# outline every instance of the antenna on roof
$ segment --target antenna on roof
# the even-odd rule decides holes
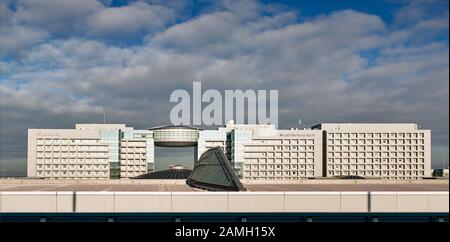
[[[103,124],[106,124],[106,112],[107,111],[103,110]]]
[[[445,159],[446,155],[445,157],[445,152],[443,152],[442,161],[442,168],[444,173],[445,165]]]

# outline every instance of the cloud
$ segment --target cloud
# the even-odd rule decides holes
[[[5,55],[18,54],[22,53],[30,47],[42,42],[48,37],[48,33],[46,31],[26,26],[3,26],[0,30],[0,55]]]
[[[24,55],[22,60],[35,68],[39,67],[43,69],[51,67],[53,68],[76,69],[81,69],[91,67],[109,66],[110,67],[121,67],[134,52],[132,48],[123,48],[112,46],[108,46],[101,42],[93,40],[85,40],[74,38],[63,40],[58,40],[49,42],[32,48],[31,51]]]
[[[13,22],[30,26],[43,28],[55,34],[70,34],[74,31],[78,31],[83,29],[85,19],[91,15],[104,7],[101,3],[95,0],[66,0],[62,1],[58,0],[18,0],[16,6],[16,12],[14,13]]]
[[[170,48],[178,48],[190,51],[190,48],[202,48],[209,44],[216,43],[222,43],[228,39],[232,33],[233,29],[238,23],[234,15],[228,12],[219,12],[202,16],[197,19],[187,22],[179,24],[170,28],[166,31],[153,39],[150,39],[151,42],[154,41],[167,46]]]
[[[13,11],[10,10],[6,2],[0,2],[0,24],[4,25],[5,22],[9,21],[9,20],[13,14]]]
[[[175,21],[175,15],[174,11],[163,6],[153,5],[149,5],[143,2],[137,2],[126,6],[118,7],[112,7],[103,9],[90,16],[87,21],[88,23],[88,33],[93,36],[112,37],[119,37],[130,38],[132,35],[141,33],[150,33],[154,31],[159,30],[166,26],[167,24]]]
[[[397,11],[394,16],[395,18],[396,24],[402,25],[406,25],[413,24],[418,21],[428,18],[432,18],[432,17],[446,9],[448,14],[448,1],[444,0],[407,0],[403,2],[407,3]]]
[[[100,39],[107,42],[120,43],[139,42],[143,36],[162,30],[168,25],[176,21],[177,17],[176,11],[182,11],[161,5],[150,4],[140,1],[117,7],[94,0],[67,0],[63,1],[55,0],[21,0],[9,3],[4,2],[0,3],[1,22],[2,26],[0,40],[2,55],[13,55],[18,56],[24,50],[51,39],[61,39],[77,37],[88,39]]]
[[[446,15],[440,17],[423,20],[417,23],[415,27],[415,29],[420,30],[430,30],[434,31],[445,30],[449,28],[449,16],[447,11]]]
[[[17,25],[13,24],[11,20],[14,15],[14,13],[8,6],[7,2],[0,2],[0,56],[9,55],[17,53],[34,45],[42,42],[48,36],[48,32],[44,30],[22,25]]]

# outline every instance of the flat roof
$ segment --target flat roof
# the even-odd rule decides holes
[[[158,130],[173,129],[171,130],[178,129],[183,129],[198,130],[202,130],[202,129],[197,127],[184,125],[164,125],[160,126],[157,126],[149,128],[148,130]]]
[[[42,180],[8,179],[0,179],[0,191],[152,191],[159,192],[163,191],[172,192],[201,192],[204,190],[195,189],[185,184],[185,180],[105,180],[101,181],[97,180]],[[295,183],[242,183],[249,191],[449,191],[449,185],[448,180],[431,181],[399,182],[393,182],[385,181],[319,181],[307,181]]]
[[[449,191],[449,188],[448,184],[252,184],[248,185],[245,185],[249,191]]]

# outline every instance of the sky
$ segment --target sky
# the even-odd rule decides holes
[[[279,90],[279,128],[298,127],[298,119],[302,119],[302,126],[307,127],[320,122],[414,122],[432,131],[432,155],[433,167],[442,167],[442,159],[448,160],[449,130],[449,4],[448,0],[383,0],[251,1],[219,1],[143,0],[137,1],[110,0],[0,0],[0,175],[26,175],[27,128],[73,128],[75,123],[102,123],[105,111],[108,123],[124,123],[137,129],[144,129],[154,126],[168,124],[170,111],[174,104],[169,102],[170,93],[176,89],[191,90],[193,81],[201,81],[204,89]],[[173,163],[192,163],[192,149],[162,149],[156,149],[157,168],[164,168]]]

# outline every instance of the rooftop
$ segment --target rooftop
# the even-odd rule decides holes
[[[358,130],[363,131],[367,130],[370,131],[384,130],[401,131],[413,131],[422,129],[418,124],[414,123],[321,123],[311,127],[312,129],[329,130],[343,130],[343,131],[347,130],[358,131]]]
[[[20,179],[0,179],[0,191],[140,191],[193,192],[203,192],[203,190],[195,189],[185,184],[186,180],[86,180],[54,180]],[[449,183],[447,178],[443,180],[402,181],[370,180],[308,180],[285,183],[243,183],[248,191],[348,191],[449,191]]]
[[[148,130],[156,130],[173,129],[182,129],[199,130],[203,130],[200,128],[192,126],[180,125],[164,125],[162,126],[157,126],[149,128]]]
[[[169,169],[155,171],[134,177],[133,179],[187,179],[190,174],[191,174],[192,170],[186,168],[188,167],[181,165],[171,165]]]

